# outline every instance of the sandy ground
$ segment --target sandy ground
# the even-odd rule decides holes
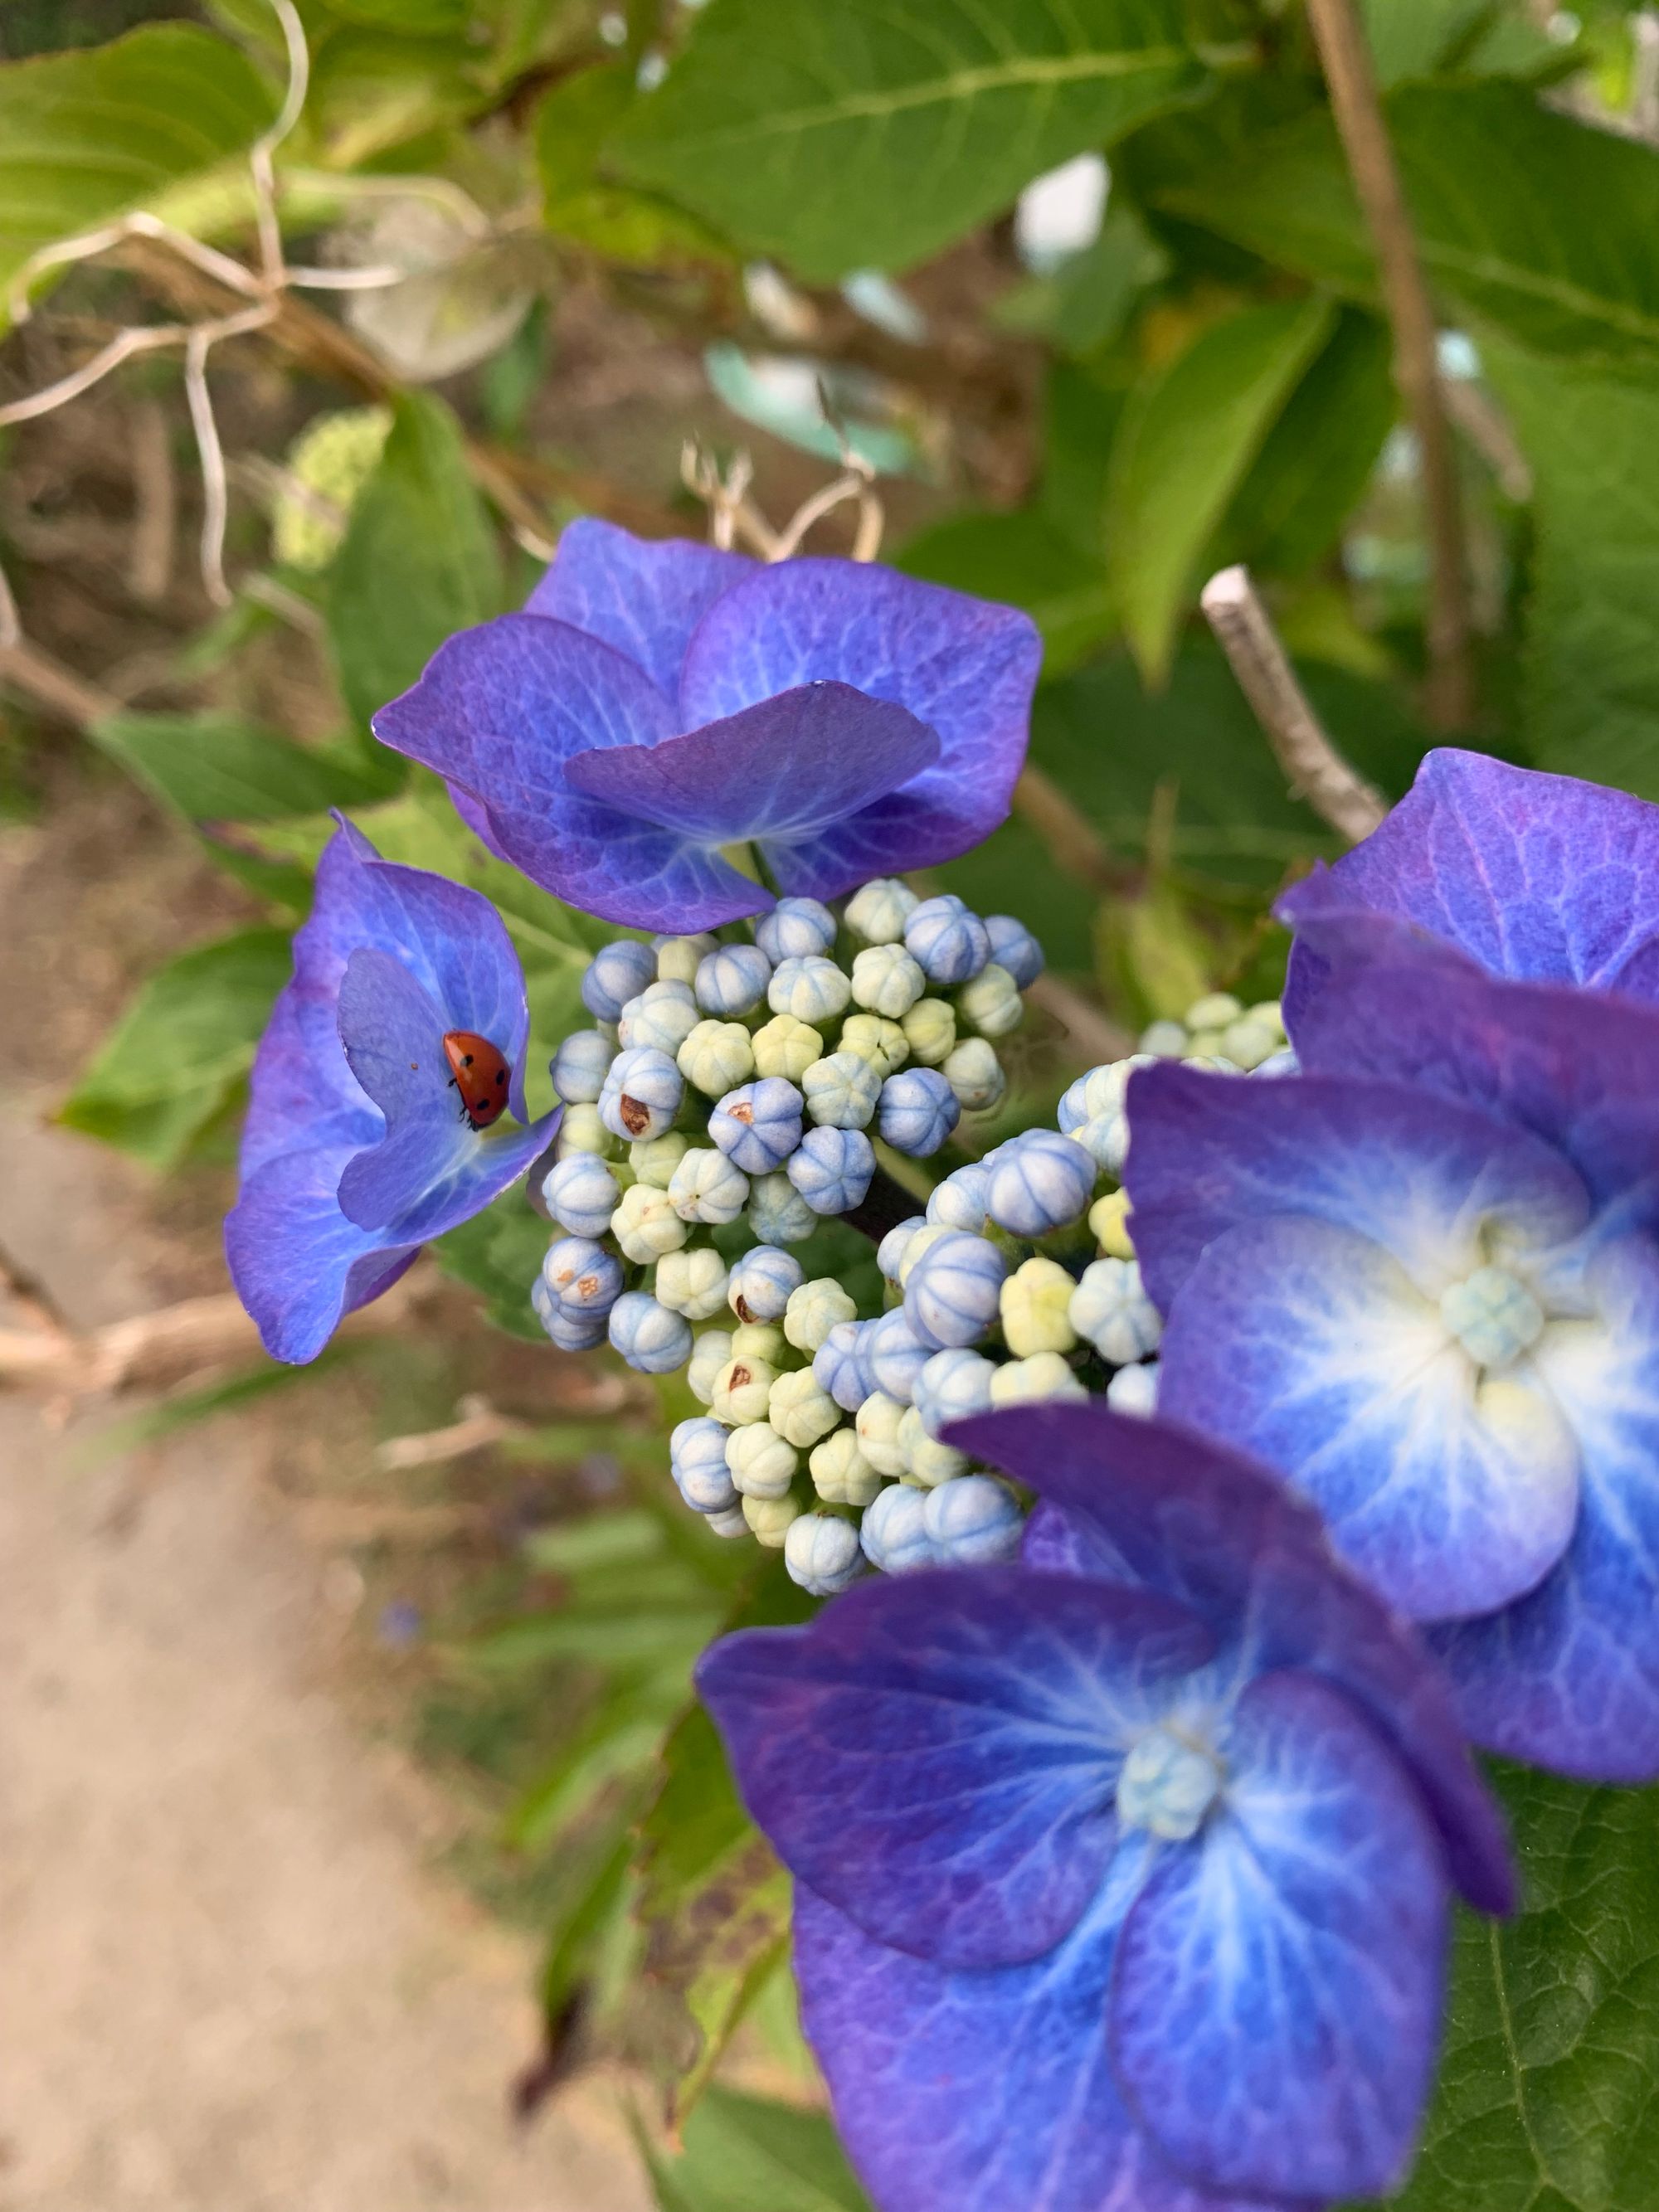
[[[530,1954],[433,1872],[428,1786],[392,1753],[366,1742],[330,1688],[330,1655],[341,1634],[325,1558],[306,1547],[260,1474],[272,1437],[258,1420],[224,1419],[129,1457],[88,1459],[82,1436],[15,1397],[0,1401],[0,2199],[7,2212],[638,2212],[645,2204],[611,2083],[586,2079],[523,2133],[507,2118],[507,2085],[535,2050]],[[134,1176],[81,1139],[49,1131],[15,1099],[0,1119],[0,1245],[39,1275],[77,1327],[116,1318],[154,1303],[150,1285],[123,1260],[122,1218],[143,1204]]]

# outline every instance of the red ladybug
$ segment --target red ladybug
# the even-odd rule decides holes
[[[451,1072],[451,1080],[461,1097],[463,1115],[476,1131],[492,1125],[504,1111],[508,1097],[509,1070],[501,1053],[487,1039],[473,1032],[453,1031],[443,1036],[442,1045]]]

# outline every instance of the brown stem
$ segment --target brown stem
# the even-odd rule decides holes
[[[1014,787],[1013,811],[1042,837],[1058,866],[1100,896],[1121,894],[1135,887],[1135,872],[1115,857],[1085,816],[1046,772],[1028,760]]]
[[[914,1218],[921,1211],[921,1202],[903,1188],[880,1167],[876,1169],[864,1202],[842,1217],[878,1245],[890,1230]]]
[[[1376,830],[1388,810],[1381,795],[1342,759],[1308,702],[1246,569],[1237,565],[1218,573],[1205,586],[1200,604],[1266,734],[1292,792],[1352,843]]]
[[[1468,566],[1455,451],[1437,371],[1435,319],[1382,108],[1372,60],[1353,0],[1307,0],[1307,14],[1320,53],[1333,110],[1363,216],[1376,254],[1382,297],[1393,333],[1394,379],[1418,440],[1431,562],[1427,643],[1430,672],[1425,702],[1428,720],[1439,729],[1467,727],[1474,706]]]

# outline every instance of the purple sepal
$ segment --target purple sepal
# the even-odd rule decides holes
[[[599,638],[635,662],[661,691],[672,697],[685,652],[697,624],[722,593],[757,569],[759,563],[746,556],[684,539],[644,540],[604,520],[583,517],[568,525],[560,536],[554,559],[526,602],[526,612],[558,621]]]

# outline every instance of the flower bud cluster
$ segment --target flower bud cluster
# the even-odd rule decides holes
[[[782,1549],[789,1574],[813,1595],[831,1595],[871,1568],[890,1572],[1012,1557],[1024,1524],[1020,1494],[945,1440],[951,1424],[990,1408],[1101,1391],[1125,1411],[1153,1409],[1161,1320],[1141,1285],[1118,1177],[1127,1146],[1124,1094],[1134,1066],[1170,1051],[1237,1068],[1271,1064],[1284,1042],[1277,1012],[1214,995],[1146,1038],[1143,1052],[1080,1077],[1061,1099],[1058,1128],[1029,1130],[944,1176],[921,1212],[881,1240],[884,1310],[865,1314],[839,1280],[811,1274],[793,1250],[823,1218],[858,1212],[876,1168],[872,1137],[920,1158],[938,1152],[964,1114],[999,1103],[1005,1085],[993,1042],[1012,1028],[1042,954],[1021,925],[885,881],[866,884],[837,916],[812,900],[785,899],[742,941],[692,939],[607,945],[587,970],[582,996],[600,1026],[565,1041],[553,1066],[567,1115],[543,1194],[559,1231],[532,1296],[550,1338],[568,1350],[605,1340],[647,1373],[682,1369],[702,1412],[673,1430],[670,1468],[683,1499],[717,1532]]]

